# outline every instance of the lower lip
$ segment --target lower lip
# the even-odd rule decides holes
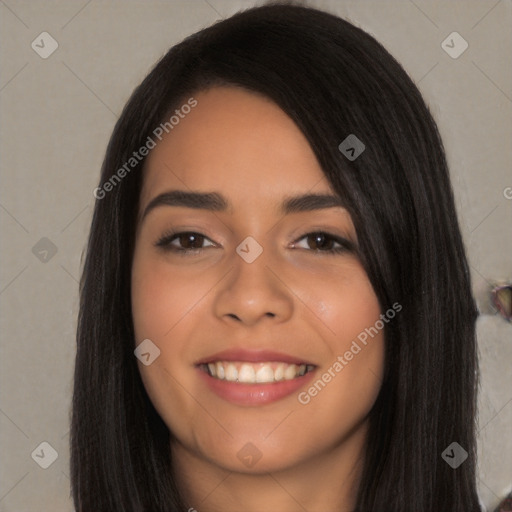
[[[212,377],[207,373],[199,368],[197,370],[209,389],[223,399],[236,405],[255,406],[263,405],[277,401],[290,395],[297,391],[311,380],[315,370],[309,372],[302,376],[293,379],[264,384],[250,384],[226,381]]]

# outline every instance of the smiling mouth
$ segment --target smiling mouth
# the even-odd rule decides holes
[[[249,384],[269,384],[282,381],[289,381],[301,377],[315,369],[315,366],[310,364],[289,364],[282,362],[267,362],[253,363],[241,361],[215,361],[213,362],[200,364],[199,368],[213,378],[230,382],[235,382]]]

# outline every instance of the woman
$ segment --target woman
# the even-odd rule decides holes
[[[399,512],[478,511],[475,478],[475,404],[477,365],[474,325],[477,316],[442,143],[435,124],[417,88],[387,51],[367,33],[332,15],[307,7],[273,4],[247,10],[192,35],[169,51],[131,96],[115,128],[104,160],[82,279],[71,440],[72,491],[77,511],[221,511],[239,510]]]

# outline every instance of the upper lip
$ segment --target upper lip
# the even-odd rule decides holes
[[[314,364],[304,359],[296,356],[270,350],[254,350],[239,348],[233,348],[218,352],[210,356],[203,358],[195,363],[198,365],[220,361],[234,361],[258,363],[259,362],[283,362],[289,364]]]

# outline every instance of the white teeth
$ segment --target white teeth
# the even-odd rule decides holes
[[[229,381],[233,382],[237,381],[238,376],[238,372],[234,364],[230,363],[229,363],[225,369],[225,379]]]
[[[257,383],[269,383],[295,379],[304,375],[308,372],[313,370],[315,366],[303,364],[300,365],[278,362],[254,363],[230,361],[232,362],[218,361],[207,364],[208,372],[212,377],[222,380],[226,380],[232,382],[236,382],[252,384]]]
[[[251,383],[255,382],[256,378],[256,374],[254,369],[251,365],[247,364],[243,364],[240,369],[238,373],[238,381],[240,382],[247,383]]]
[[[284,373],[285,365],[280,363],[274,371],[274,377],[275,381],[280,381],[284,379]]]
[[[225,370],[223,365],[219,362],[217,362],[215,366],[216,368],[216,377],[220,379],[225,379]],[[215,374],[212,375],[215,376]]]
[[[297,366],[294,364],[287,366],[284,372],[284,376],[285,380],[289,380],[294,378],[297,374]]]
[[[273,382],[274,380],[274,372],[273,372],[271,367],[264,365],[266,366],[263,366],[257,371],[256,376],[256,382],[260,383],[264,383]]]

